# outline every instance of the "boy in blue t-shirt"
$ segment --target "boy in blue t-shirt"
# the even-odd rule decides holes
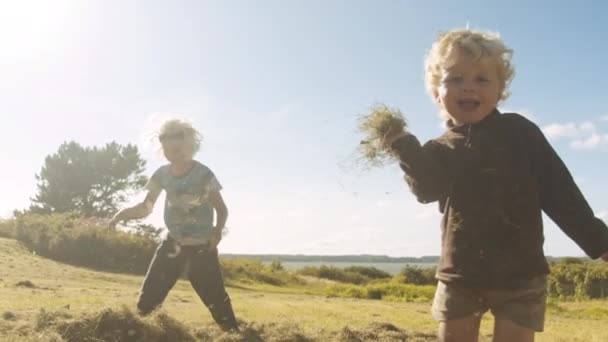
[[[139,313],[143,315],[150,313],[162,303],[177,280],[185,270],[193,287],[220,327],[225,330],[239,330],[229,297],[225,290],[219,264],[217,246],[221,239],[228,212],[220,192],[222,187],[212,171],[201,163],[193,159],[194,154],[199,150],[201,140],[199,132],[188,123],[180,120],[168,120],[161,126],[159,138],[164,156],[170,162],[157,170],[146,185],[148,192],[143,202],[118,212],[109,223],[112,228],[120,221],[144,218],[150,214],[158,197],[162,191],[166,191],[164,221],[169,233],[157,249],[145,277],[137,305]],[[218,213],[214,227],[214,212]]]

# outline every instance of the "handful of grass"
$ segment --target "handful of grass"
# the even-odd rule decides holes
[[[370,166],[383,166],[395,160],[385,145],[385,139],[395,134],[397,134],[405,130],[407,126],[405,118],[399,109],[389,107],[384,104],[376,104],[370,108],[370,111],[359,118],[359,130],[363,135],[363,139],[360,143],[359,148],[361,155],[362,161]]]

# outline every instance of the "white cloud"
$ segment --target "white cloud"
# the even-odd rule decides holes
[[[558,123],[551,124],[543,127],[542,130],[546,137],[550,140],[556,141],[559,140],[568,140],[571,148],[577,150],[593,150],[608,147],[608,134],[605,134],[599,131],[595,123],[590,121],[583,121],[585,122],[575,123],[571,122],[562,124]],[[605,117],[601,117],[600,122]]]
[[[605,115],[600,117],[600,121],[607,122],[608,122],[608,115]]]
[[[571,142],[570,145],[573,149],[582,150],[590,150],[604,147],[608,147],[608,134],[600,134],[594,133],[589,136],[583,139],[577,139]]]
[[[557,123],[548,125],[543,127],[542,130],[546,137],[550,140],[557,140],[563,138],[579,138],[584,137],[589,134],[595,132],[595,125],[591,122],[587,121],[582,123],[571,123],[559,124]]]

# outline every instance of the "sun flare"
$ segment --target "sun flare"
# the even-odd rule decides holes
[[[73,0],[0,0],[0,55],[4,58],[11,57],[21,59],[34,56],[40,53],[53,50],[55,46],[61,42],[65,35],[67,24],[78,1]]]

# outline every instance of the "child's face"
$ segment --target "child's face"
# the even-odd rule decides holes
[[[186,154],[184,150],[184,138],[183,133],[175,133],[163,134],[159,137],[162,147],[163,153],[167,160],[172,163],[185,161],[188,159]]]
[[[163,143],[162,145],[163,153],[165,157],[168,161],[172,163],[186,161],[187,159],[184,152],[182,151],[184,150],[181,144],[173,143]]]
[[[503,83],[500,79],[498,73],[498,68],[494,61],[488,58],[485,58],[478,61],[474,61],[464,55],[458,58],[453,66],[444,70],[437,92],[437,96],[436,100],[442,111],[448,114],[456,123],[461,124],[475,123],[483,119],[495,109],[499,100],[502,91]]]

